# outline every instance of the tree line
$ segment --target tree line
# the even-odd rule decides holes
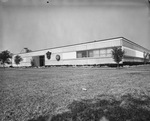
[[[1,66],[2,64],[4,68],[5,66],[5,64],[12,64],[12,59],[13,53],[9,52],[11,51],[6,50],[4,52],[3,50],[0,54],[0,60]],[[21,56],[17,55],[16,55],[14,59],[15,64],[18,65],[19,65],[22,60],[23,60]]]

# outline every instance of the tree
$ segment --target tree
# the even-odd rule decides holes
[[[149,59],[149,53],[144,52],[143,54],[144,64],[146,64]]]
[[[117,67],[119,67],[119,62],[122,61],[123,57],[125,53],[124,49],[123,51],[121,47],[113,47],[112,50],[112,56],[115,62],[117,63]]]
[[[1,63],[3,66],[4,67],[6,63],[9,64],[11,63],[10,59],[12,58],[12,53],[10,51],[6,50],[4,52],[3,50],[0,54],[0,59]]]
[[[30,61],[31,65],[31,67],[35,67],[36,66],[35,61],[34,59],[31,59],[31,63]]]
[[[14,60],[17,65],[21,63],[20,62],[24,59],[20,58],[22,57],[18,55],[14,57],[16,58]]]

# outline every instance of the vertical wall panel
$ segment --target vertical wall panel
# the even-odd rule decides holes
[[[69,52],[67,53],[63,53],[62,55],[62,59],[75,59],[76,57],[76,52]]]
[[[143,52],[141,52],[136,50],[130,49],[132,48],[123,47],[124,51],[125,51],[125,55],[128,56],[140,58],[143,58]]]

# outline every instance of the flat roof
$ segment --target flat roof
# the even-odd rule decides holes
[[[136,45],[150,52],[150,50],[147,49],[143,47],[138,44],[131,41],[123,37],[116,37],[112,38],[105,39],[99,40],[97,40],[86,42],[74,44],[62,46],[49,48],[37,50],[35,50],[27,53],[30,53],[40,51],[52,49],[60,48],[65,47],[78,45],[90,43],[98,42],[103,41],[107,41],[115,39],[122,39],[128,42]],[[17,53],[20,54],[25,54],[26,52],[22,53]]]
[[[145,48],[142,46],[138,44],[127,39],[123,37],[122,38],[122,39],[130,43],[138,46],[150,52],[150,50],[149,50],[146,48]]]

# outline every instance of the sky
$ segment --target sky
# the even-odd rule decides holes
[[[0,0],[0,51],[7,50],[11,51],[13,53],[21,53],[22,49],[26,47],[32,50],[36,50],[67,45],[105,39],[109,38],[118,37],[122,36],[150,50],[150,5],[148,4],[148,0],[49,0],[49,4],[46,0]]]

